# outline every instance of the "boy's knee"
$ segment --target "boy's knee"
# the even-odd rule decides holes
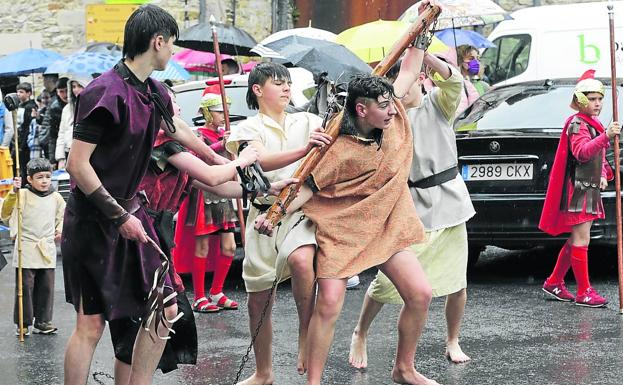
[[[267,301],[269,300],[268,295],[269,290],[265,292],[249,293],[248,297],[247,306],[250,315],[259,315],[263,310],[265,306]],[[271,313],[268,311],[267,316]]]
[[[291,271],[296,272],[313,271],[313,254],[306,248],[301,248],[294,251],[288,258],[288,265]]]
[[[77,323],[75,331],[78,336],[91,342],[92,343],[97,343],[101,337],[105,329],[105,322],[103,318],[94,316],[86,317],[82,316]]]
[[[428,285],[418,285],[410,297],[404,298],[405,305],[419,309],[427,309],[432,301],[432,288]]]
[[[229,243],[221,245],[221,253],[226,256],[231,257],[232,257],[235,255],[236,247],[235,243]]]

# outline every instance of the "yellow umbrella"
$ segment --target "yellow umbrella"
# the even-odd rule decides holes
[[[400,38],[411,24],[400,21],[379,20],[353,27],[342,32],[337,36],[335,42],[343,45],[348,48],[364,61],[368,63],[381,61],[390,50],[396,40]],[[433,53],[440,52],[444,52],[448,50],[447,46],[434,36],[432,42],[427,52]]]

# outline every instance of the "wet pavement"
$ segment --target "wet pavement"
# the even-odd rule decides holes
[[[593,285],[612,302],[607,309],[582,308],[571,304],[545,300],[540,287],[553,263],[554,251],[508,252],[489,248],[470,272],[468,292],[469,296],[461,340],[463,350],[474,359],[468,364],[454,365],[444,359],[445,325],[442,300],[436,299],[431,306],[428,324],[420,343],[417,356],[418,370],[444,384],[514,384],[581,384],[618,385],[623,383],[623,319],[618,313],[618,293],[615,257],[600,250],[590,250]],[[62,271],[59,265],[56,276],[55,307],[54,322],[60,329],[56,336],[30,335],[22,345],[15,336],[12,319],[14,272],[9,266],[0,272],[0,304],[3,310],[0,320],[0,384],[48,385],[62,383],[64,347],[74,324],[75,313],[72,307],[64,302]],[[369,338],[369,369],[360,372],[348,366],[347,359],[351,332],[355,325],[367,284],[372,280],[374,271],[362,273],[360,289],[348,291],[342,315],[338,322],[335,340],[329,357],[324,384],[369,385],[392,384],[389,375],[391,369],[397,335],[395,326],[399,308],[387,305],[373,324]],[[197,316],[200,349],[198,365],[186,367],[166,375],[156,374],[153,384],[232,384],[241,358],[249,342],[246,310],[212,313]],[[278,291],[278,301],[274,310],[274,354],[275,384],[304,384],[304,378],[295,373],[297,317],[289,285],[283,285]],[[112,374],[113,355],[109,336],[106,331],[96,351],[91,371]],[[245,295],[240,279],[231,279],[225,292],[245,309]],[[243,372],[245,376],[253,371],[253,357]],[[239,278],[241,268],[237,265],[230,274]],[[99,375],[100,383],[113,384],[112,380]],[[91,376],[88,384],[98,384]]]

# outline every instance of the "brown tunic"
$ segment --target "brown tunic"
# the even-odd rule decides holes
[[[412,134],[403,106],[396,100],[397,113],[391,127],[385,130],[380,150],[375,142],[370,143],[349,135],[340,135],[311,174],[319,191],[302,207],[305,213],[317,226],[316,237],[318,244],[317,257],[317,278],[347,278],[386,261],[397,252],[424,239],[424,229],[415,209],[407,184],[412,158]]]

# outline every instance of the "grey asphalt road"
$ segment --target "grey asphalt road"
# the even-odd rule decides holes
[[[623,353],[623,319],[618,313],[618,292],[615,258],[602,250],[591,250],[591,276],[595,287],[612,302],[606,309],[591,309],[545,300],[540,288],[553,263],[554,251],[509,252],[488,248],[469,275],[469,296],[461,340],[464,351],[473,358],[471,363],[459,365],[451,364],[443,358],[445,331],[442,300],[436,299],[431,306],[428,324],[420,342],[417,358],[417,368],[423,373],[446,385],[471,384],[494,385],[575,384],[618,385],[622,383]],[[74,309],[64,302],[62,271],[59,265],[57,273],[54,323],[61,329],[56,336],[31,335],[22,345],[15,336],[12,320],[14,270],[9,267],[0,272],[0,305],[3,310],[0,319],[0,384],[48,385],[62,383],[64,348],[75,321]],[[242,310],[198,315],[197,320],[200,351],[197,365],[184,367],[167,375],[156,374],[153,384],[232,385],[241,358],[249,342],[244,291],[238,266],[232,270],[226,293],[241,303]],[[361,275],[362,285],[357,289],[348,292],[342,315],[338,322],[335,339],[330,355],[325,378],[325,384],[366,385],[392,384],[389,375],[391,369],[397,335],[395,328],[399,307],[387,305],[373,325],[369,339],[369,368],[363,372],[349,367],[347,360],[351,332],[355,325],[367,284],[373,279],[374,271],[368,271]],[[287,284],[280,287],[274,313],[274,352],[275,384],[305,384],[304,378],[295,373],[297,318],[290,288]],[[109,336],[106,332],[94,356],[92,371],[112,374],[113,355]],[[109,378],[98,376],[102,384],[113,384]],[[243,375],[252,373],[252,358]],[[88,384],[98,384],[91,376]],[[569,275],[570,287],[575,288]]]

